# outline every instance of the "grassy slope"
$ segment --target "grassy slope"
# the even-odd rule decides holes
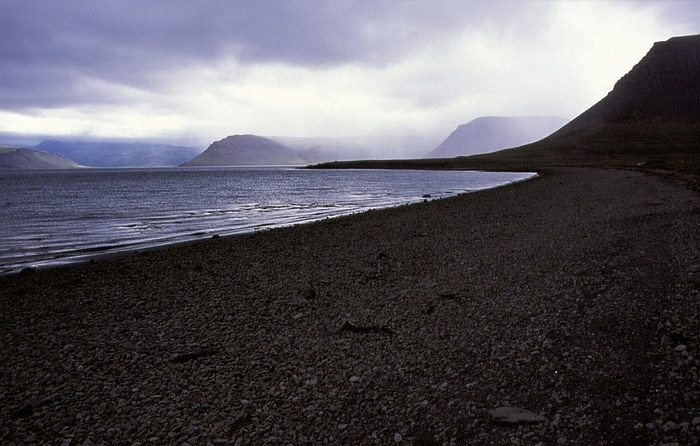
[[[360,161],[322,164],[314,167],[335,168],[392,168],[503,169],[507,170],[527,168],[536,170],[547,167],[567,166],[634,167],[641,163],[676,169],[696,171],[700,168],[700,125],[679,126],[675,125],[654,126],[650,123],[640,127],[626,125],[606,126],[577,132],[552,140],[548,139],[523,146],[486,154],[442,159],[423,159],[380,161]]]

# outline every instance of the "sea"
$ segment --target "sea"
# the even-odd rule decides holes
[[[279,166],[275,167],[158,168],[42,170],[0,170],[0,274],[12,274],[27,268],[42,268],[86,261],[101,255],[146,249],[211,237],[252,232],[377,209],[436,199],[498,186],[532,177],[534,173],[402,170],[317,170]]]

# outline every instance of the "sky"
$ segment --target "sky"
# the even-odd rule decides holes
[[[134,138],[204,146],[233,133],[269,136],[447,135],[458,126],[480,116],[547,115],[572,119],[606,95],[618,80],[634,66],[656,41],[700,32],[700,3],[694,0],[636,1],[574,1],[360,0],[186,0],[82,1],[0,0],[0,132],[96,138]]]

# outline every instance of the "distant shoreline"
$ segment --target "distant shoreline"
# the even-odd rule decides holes
[[[496,157],[492,158],[487,154],[467,157],[412,159],[379,160],[336,161],[305,166],[300,168],[315,169],[405,169],[428,170],[463,170],[486,171],[521,172],[541,172],[549,170],[585,168],[594,169],[617,169],[635,171],[660,177],[666,180],[675,182],[695,191],[700,191],[700,172],[696,163],[689,163],[687,166],[674,160],[645,162],[634,164],[628,162],[624,163],[614,160],[607,162],[592,159],[587,162],[573,164],[558,162],[543,163],[500,159]]]

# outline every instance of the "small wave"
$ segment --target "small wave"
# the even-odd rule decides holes
[[[162,169],[151,175],[134,177],[117,170],[70,173],[52,172],[54,196],[45,187],[45,179],[40,175],[19,175],[6,193],[7,201],[15,204],[4,220],[5,235],[0,242],[0,273],[18,271],[28,266],[42,266],[77,262],[105,253],[148,248],[217,235],[228,235],[296,224],[421,201],[428,195],[433,199],[499,185],[527,178],[533,174],[418,171],[316,171],[289,169],[248,171],[244,183],[236,169],[178,170]],[[190,181],[182,182],[183,174]],[[82,181],[74,181],[77,174]]]

